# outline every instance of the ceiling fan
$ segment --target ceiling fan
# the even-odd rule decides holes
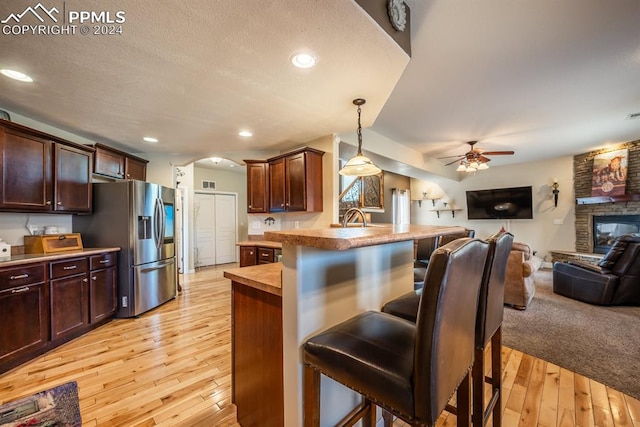
[[[469,151],[461,155],[441,157],[437,159],[457,158],[456,159],[446,164],[446,166],[459,162],[459,167],[455,170],[459,171],[474,172],[477,170],[489,169],[487,164],[491,159],[485,156],[500,155],[513,155],[515,151],[486,151],[479,148],[475,148],[476,141],[468,141],[467,143],[471,147]]]

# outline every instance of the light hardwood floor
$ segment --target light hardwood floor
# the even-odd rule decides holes
[[[136,319],[118,319],[37,359],[0,376],[0,404],[69,381],[78,381],[83,426],[236,426],[235,407],[231,404],[230,281],[222,277],[223,270],[238,265],[228,265],[204,269],[182,278],[183,292],[174,300]],[[625,426],[640,427],[640,402],[601,384],[541,360],[508,348],[503,348],[504,378],[503,396],[504,426]],[[443,426],[455,426],[455,416],[444,413],[437,424]],[[396,422],[395,427],[404,426],[403,422]]]

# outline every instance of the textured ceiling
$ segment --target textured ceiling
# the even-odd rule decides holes
[[[354,131],[356,116],[351,99],[364,96],[363,127],[415,150],[429,159],[465,153],[467,140],[479,140],[478,147],[490,150],[514,150],[517,155],[492,158],[495,165],[576,154],[602,145],[640,138],[640,119],[630,120],[627,116],[640,110],[640,0],[551,0],[529,1],[497,0],[407,0],[412,12],[412,57],[410,61],[352,0],[277,0],[154,2],[135,0],[105,0],[89,3],[97,9],[127,13],[122,36],[21,36],[0,34],[0,68],[15,68],[30,74],[36,80],[31,86],[0,78],[0,107],[101,142],[115,144],[129,151],[177,153],[193,159],[221,154],[233,158],[236,152],[279,150],[292,147],[322,135]],[[300,49],[310,49],[320,58],[316,68],[298,71],[289,64],[290,54]],[[0,19],[19,12],[38,1],[6,0],[0,3]],[[65,9],[87,9],[87,2],[66,0]],[[159,137],[160,143],[151,146],[140,141],[145,134]],[[236,135],[244,127],[254,131],[254,137],[247,140]],[[63,1],[41,1],[44,6],[62,5]]]

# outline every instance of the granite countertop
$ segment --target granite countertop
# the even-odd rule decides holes
[[[354,228],[333,228],[302,230],[295,230],[272,232],[265,232],[264,236],[266,240],[288,244],[334,250],[343,250],[409,240],[415,240],[442,235],[465,232],[464,227],[456,226],[406,225],[393,225],[386,226],[377,226]]]
[[[282,244],[278,242],[262,240],[249,240],[247,241],[241,241],[235,244],[238,246],[245,247],[260,247],[280,249],[282,248]]]
[[[278,296],[282,296],[282,262],[273,263],[237,268],[224,271],[224,277],[259,290],[273,294]]]
[[[45,262],[80,256],[86,256],[108,252],[120,251],[120,247],[107,247],[105,248],[85,248],[81,250],[76,250],[46,254],[32,254],[14,255],[10,257],[0,258],[0,267],[4,267],[31,263],[36,262]]]

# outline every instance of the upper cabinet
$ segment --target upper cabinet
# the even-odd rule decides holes
[[[247,213],[269,213],[269,175],[269,163],[262,160],[244,160],[247,165]]]
[[[127,179],[146,180],[146,166],[149,161],[98,143],[94,145],[96,151],[93,168],[93,173],[99,175],[117,179]]]
[[[93,162],[93,149],[88,147],[72,143],[44,133],[8,121],[0,121],[0,210],[23,212],[45,212],[82,213],[91,212],[91,166]]]
[[[319,212],[323,211],[322,183],[323,179],[322,174],[322,157],[324,152],[308,148],[304,148],[269,159],[270,197],[270,212],[290,212],[294,211]]]
[[[323,208],[322,185],[322,157],[324,152],[309,148],[304,148],[270,158],[266,160],[244,160],[247,165],[247,213],[288,212],[298,211],[311,212],[322,212]]]

